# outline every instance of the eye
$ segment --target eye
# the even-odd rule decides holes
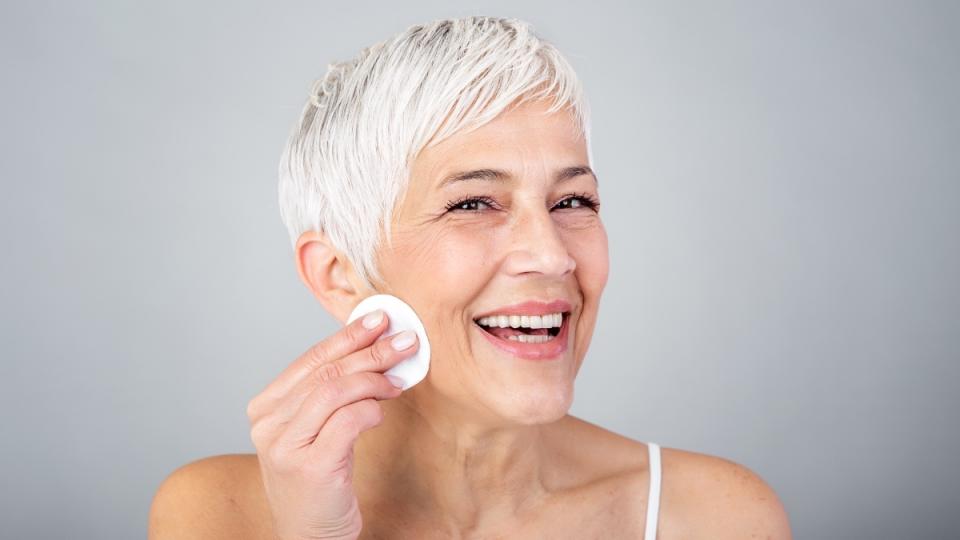
[[[468,198],[457,200],[446,205],[446,210],[448,211],[461,210],[474,213],[475,209],[470,207],[480,204],[490,206],[494,205],[492,199],[485,197],[468,197]]]
[[[585,193],[571,195],[560,201],[555,208],[573,210],[583,208],[587,208],[596,212],[600,204],[595,198]],[[475,197],[477,196],[456,200],[446,205],[446,211],[464,211],[470,213],[474,213],[478,211],[477,205],[485,205],[489,207],[495,206],[494,202],[491,198],[483,196]]]
[[[587,208],[596,212],[599,207],[599,201],[588,194],[584,193],[580,193],[566,198],[559,202],[557,206],[567,209]],[[565,203],[569,203],[568,205],[564,206]]]

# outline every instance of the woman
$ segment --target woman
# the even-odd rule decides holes
[[[353,61],[334,65],[314,89],[282,158],[280,191],[283,217],[290,232],[299,276],[321,304],[343,324],[360,300],[380,292],[395,295],[413,307],[425,324],[432,351],[430,371],[420,384],[401,392],[383,372],[415,352],[419,344],[400,335],[378,341],[388,323],[381,311],[357,320],[307,350],[248,404],[255,455],[213,456],[179,468],[160,486],[151,510],[150,538],[169,538],[790,538],[787,516],[775,493],[753,472],[728,460],[634,441],[567,414],[574,397],[574,381],[588,350],[608,272],[607,238],[600,216],[598,182],[591,166],[587,107],[576,74],[554,47],[537,38],[522,21],[473,16],[416,26],[389,40],[366,49]],[[559,330],[514,328],[522,321],[548,314]]]

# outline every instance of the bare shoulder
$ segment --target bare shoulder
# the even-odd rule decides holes
[[[774,490],[757,474],[742,464],[720,457],[672,448],[662,448],[661,520],[664,528],[669,527],[674,534],[663,535],[698,538],[731,538],[792,539],[787,511]]]
[[[661,488],[658,524],[658,538],[701,538],[722,539],[729,538],[792,539],[790,526],[784,506],[771,486],[746,466],[724,458],[661,445]],[[583,441],[590,441],[590,448],[588,465],[603,474],[615,474],[624,480],[620,496],[640,514],[646,510],[650,477],[648,443],[637,441],[581,419],[569,416],[564,425],[564,432]],[[638,524],[639,516],[633,516],[631,521]]]
[[[149,540],[182,539],[243,539],[270,538],[272,530],[269,513],[263,514],[267,507],[260,477],[258,460],[256,454],[232,454],[203,458],[177,468],[161,483],[152,501],[149,517],[148,536]]]

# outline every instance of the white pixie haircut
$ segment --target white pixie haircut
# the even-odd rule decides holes
[[[371,288],[382,280],[375,258],[383,237],[392,246],[390,228],[393,210],[401,204],[409,182],[410,165],[423,148],[430,147],[459,131],[478,128],[512,106],[533,100],[553,98],[549,113],[569,106],[576,121],[578,134],[586,140],[588,159],[592,167],[588,105],[574,69],[553,45],[536,36],[528,23],[514,19],[475,16],[456,19],[445,19],[409,27],[406,31],[362,50],[355,59],[329,64],[326,75],[312,84],[308,100],[285,146],[279,167],[279,201],[281,215],[294,248],[302,232],[323,230],[334,247],[346,255],[359,277]]]

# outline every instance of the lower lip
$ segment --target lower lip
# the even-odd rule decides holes
[[[515,356],[529,360],[551,360],[558,359],[562,353],[566,351],[568,347],[567,339],[569,323],[569,315],[564,315],[560,332],[552,340],[542,343],[524,343],[507,339],[502,339],[488,332],[474,322],[476,329],[491,343],[498,348]]]

